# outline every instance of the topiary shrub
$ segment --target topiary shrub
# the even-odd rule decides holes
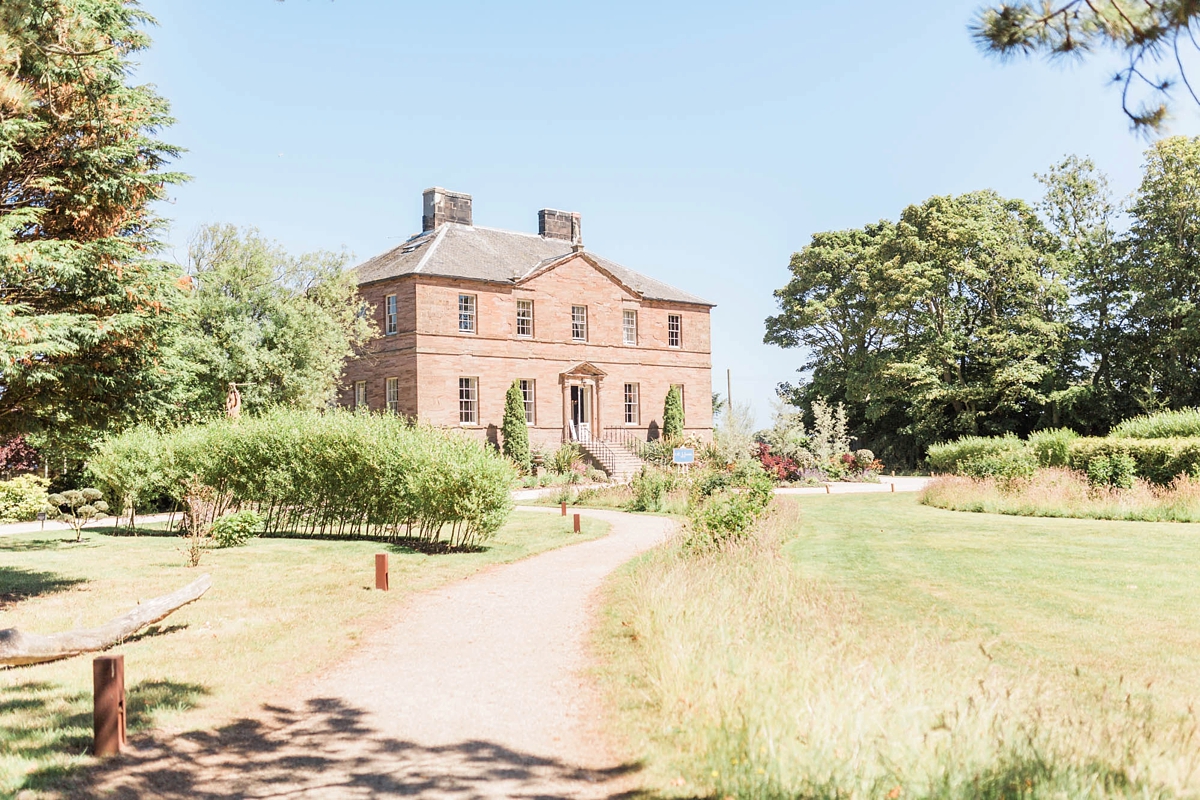
[[[683,438],[685,422],[681,395],[678,387],[673,385],[669,390],[664,401],[664,409],[662,433],[662,439],[668,442],[675,442]]]
[[[82,528],[89,522],[102,517],[108,510],[108,504],[101,499],[103,495],[99,490],[90,487],[79,490],[71,490],[49,495],[46,509],[49,518],[69,525],[77,534],[76,541],[80,541]]]
[[[210,531],[214,543],[217,548],[226,548],[242,546],[257,534],[262,528],[264,521],[262,517],[253,510],[243,510],[219,517],[213,522]]]
[[[502,446],[502,453],[511,460],[524,475],[531,470],[531,455],[524,400],[519,381],[514,380],[506,394],[505,405],[501,428]]]

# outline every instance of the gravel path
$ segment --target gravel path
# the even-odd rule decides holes
[[[193,798],[273,797],[590,798],[619,796],[636,786],[635,768],[621,763],[604,745],[597,705],[587,675],[586,647],[596,591],[610,571],[665,538],[672,523],[662,518],[601,511],[585,512],[613,524],[609,536],[545,553],[418,596],[407,605],[407,617],[355,651],[348,660],[295,693],[296,700],[268,707],[218,732],[184,735],[164,741],[136,741],[130,751],[88,775],[70,796]]]

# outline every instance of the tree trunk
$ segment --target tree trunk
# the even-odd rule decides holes
[[[161,620],[179,608],[200,598],[211,587],[211,577],[205,574],[190,584],[172,593],[141,603],[135,608],[98,628],[77,630],[51,635],[25,634],[14,628],[0,630],[0,665],[26,665],[57,660],[85,653],[103,650],[124,640],[142,628]]]

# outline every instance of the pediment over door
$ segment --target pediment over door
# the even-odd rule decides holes
[[[598,381],[607,375],[604,371],[589,362],[582,362],[559,375],[562,380],[591,378]]]

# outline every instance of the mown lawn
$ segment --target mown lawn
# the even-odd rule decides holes
[[[681,546],[660,547],[622,570],[608,586],[605,621],[596,641],[616,729],[623,734],[630,757],[644,760],[648,792],[654,797],[819,798],[1122,798],[1200,797],[1200,525],[1023,518],[947,511],[920,505],[914,495],[868,494],[777,498],[775,513],[744,546],[702,554]]]
[[[854,592],[874,618],[896,624],[938,627],[984,644],[990,655],[1012,666],[1053,672],[1087,670],[1200,697],[1200,525],[1028,518],[948,511],[921,506],[913,495],[805,497],[797,537],[784,549],[802,574]]]
[[[478,552],[430,555],[371,542],[258,539],[241,548],[209,551],[198,569],[186,569],[179,539],[158,536],[114,537],[87,531],[81,544],[61,532],[0,537],[0,627],[43,633],[99,624],[135,605],[137,601],[171,591],[208,572],[214,585],[204,597],[112,651],[125,654],[129,723],[133,731],[154,727],[172,731],[204,729],[250,713],[300,680],[346,656],[355,644],[392,621],[412,594],[468,575],[480,569],[605,534],[607,523],[584,517],[582,534],[571,533],[571,519],[547,514],[515,512],[505,526]],[[0,796],[52,784],[57,776],[86,762],[91,736],[91,657],[84,656],[55,663],[0,670]],[[390,592],[374,591],[374,553],[390,552]]]

